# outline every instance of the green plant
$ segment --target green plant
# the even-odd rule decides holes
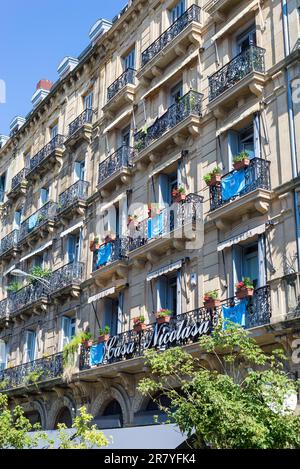
[[[238,290],[243,288],[254,289],[254,287],[253,283],[249,277],[243,277],[242,281],[237,283],[236,286],[236,287]]]
[[[110,328],[107,324],[104,328],[100,328],[99,331],[99,336],[102,336],[110,334]]]
[[[0,390],[5,390],[9,388],[10,387],[10,383],[9,378],[5,378],[1,381],[0,382]]]
[[[37,220],[39,222],[40,222],[46,219],[45,215],[44,215],[40,213],[39,215],[38,213]]]
[[[31,268],[29,273],[33,276],[39,278],[48,278],[51,276],[52,272],[50,269],[44,269],[40,266],[35,266]],[[29,283],[33,283],[38,279],[33,278],[29,278]]]
[[[80,345],[81,345],[84,340],[90,340],[91,336],[89,332],[86,332],[82,331],[74,336],[70,341],[69,343],[64,346],[63,351],[63,362],[64,368],[70,366],[74,367],[75,362],[76,354]]]
[[[171,316],[172,315],[172,311],[169,309],[163,309],[159,310],[156,314],[156,315],[158,318],[162,318],[167,316]]]
[[[43,374],[45,374],[43,369],[37,369],[28,373],[24,378],[24,385],[35,384],[39,381]]]
[[[133,321],[134,325],[137,325],[145,322],[145,318],[144,315],[140,315],[140,316],[133,318]]]
[[[10,283],[7,288],[7,292],[8,291],[12,293],[15,293],[20,290],[23,286],[22,283],[16,281],[11,283]]]
[[[204,297],[204,301],[207,301],[211,299],[218,299],[219,295],[218,296],[218,291],[216,290],[215,290],[205,293]]]
[[[236,163],[249,158],[249,154],[245,151],[241,152],[233,158],[233,163]]]
[[[220,175],[221,173],[221,169],[217,166],[213,168],[213,170],[209,173],[208,173],[203,176],[203,180],[207,183],[205,184],[209,184],[212,178],[212,176],[216,175]]]

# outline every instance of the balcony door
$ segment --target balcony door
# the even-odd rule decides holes
[[[22,211],[21,210],[17,210],[16,212],[15,210],[14,218],[13,229],[16,230],[14,229],[19,229],[21,224]]]
[[[49,188],[41,188],[40,195],[40,207],[44,206],[49,200]]]
[[[30,362],[35,360],[36,356],[36,332],[34,331],[26,331],[25,342],[24,359],[24,363]]]
[[[85,96],[84,96],[83,100],[84,98],[84,110],[92,109],[93,107],[93,93],[91,92]]]
[[[176,4],[170,11],[170,21],[172,25],[180,16],[182,16],[186,9],[186,0],[181,0],[176,3]]]
[[[79,262],[80,258],[80,235],[79,233],[74,235],[69,235],[67,241],[68,262],[69,263]]]
[[[61,321],[61,349],[70,342],[75,335],[76,331],[76,318],[74,317],[62,316]]]
[[[102,328],[106,327],[107,325],[110,329],[110,335],[113,336],[117,334],[118,332],[118,322],[119,308],[119,304],[118,299],[108,298],[109,297],[105,298],[104,299],[104,313],[102,323]]]
[[[83,181],[85,180],[85,173],[86,169],[85,164],[85,160],[80,160],[82,161],[76,161],[74,167],[74,182],[76,182],[80,180]]]
[[[238,131],[232,130],[228,130],[228,171],[231,171],[232,169],[233,158],[241,152],[247,152],[250,159],[255,158],[259,158],[261,153],[260,150],[260,117],[258,113],[254,115],[252,123]]]
[[[121,131],[121,136],[120,134],[121,140],[121,145],[119,146],[125,146],[129,147],[130,145],[130,135],[131,129],[130,125],[126,127]]]
[[[125,71],[129,69],[135,69],[135,49],[132,49],[130,52],[123,57],[123,70]]]
[[[180,82],[179,83],[172,88],[171,88],[170,92],[169,101],[169,105],[171,106],[174,104],[178,103],[180,99],[183,95],[183,84],[184,83]]]
[[[250,45],[256,45],[256,29],[255,25],[254,25],[237,37],[236,42],[236,53],[238,54],[248,49]]]
[[[54,139],[58,134],[58,124],[53,125],[50,129],[50,140]]]
[[[3,173],[0,177],[0,202],[3,202],[4,200],[6,184],[6,173]]]
[[[181,314],[181,300],[182,296],[181,289],[181,272],[179,269],[175,274],[168,276],[163,276],[159,277],[156,281],[156,293],[157,291],[156,306],[158,312],[161,309],[169,309],[172,311],[172,315],[175,316]]]
[[[4,370],[7,366],[8,352],[8,348],[7,343],[3,340],[1,338],[0,343],[0,371]]]

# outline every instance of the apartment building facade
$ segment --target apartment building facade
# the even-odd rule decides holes
[[[45,429],[54,429],[60,421],[70,425],[80,404],[85,403],[100,427],[151,424],[157,411],[153,401],[142,397],[137,390],[137,383],[147,372],[143,360],[144,350],[179,345],[194,353],[198,336],[210,332],[224,311],[234,315],[244,307],[241,323],[268,349],[282,345],[289,358],[289,371],[296,376],[299,368],[294,346],[299,336],[298,299],[299,295],[300,231],[299,203],[300,107],[297,90],[300,78],[300,5],[299,1],[177,0],[134,0],[113,21],[99,20],[90,31],[91,44],[77,59],[66,57],[57,68],[60,78],[54,85],[42,79],[33,97],[33,109],[25,119],[17,118],[12,121],[10,138],[1,137],[0,158],[1,235],[0,254],[2,281],[0,296],[0,389],[9,395],[12,403],[21,403],[31,421],[39,421]],[[79,331],[89,331],[95,344],[80,347],[76,364],[68,381],[63,378],[63,348]],[[241,302],[236,296],[236,283],[249,276],[254,286],[254,294]],[[203,306],[204,294],[216,291],[221,302],[218,306]],[[156,313],[162,309],[171,310],[170,323],[158,324]],[[98,330],[109,326],[111,339],[98,346]],[[234,168],[234,157],[246,153],[249,161],[239,169]],[[216,166],[220,170],[215,184],[202,180],[209,173],[215,173]],[[138,332],[133,321],[144,316],[145,324]],[[209,367],[218,365],[209,359]]]

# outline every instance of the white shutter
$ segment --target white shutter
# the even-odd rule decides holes
[[[35,359],[36,341],[36,335],[34,331],[26,331],[25,350],[24,356],[25,362],[33,361]]]
[[[7,355],[7,351],[6,344],[3,340],[0,340],[0,370],[2,370],[6,368]]]
[[[61,349],[70,342],[71,326],[71,321],[69,317],[63,316],[62,318],[61,337]]]

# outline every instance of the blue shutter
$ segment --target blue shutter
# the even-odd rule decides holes
[[[255,115],[253,120],[254,136],[254,157],[259,158],[261,157],[260,137],[260,114],[258,113],[256,114]]]
[[[262,287],[266,285],[266,255],[265,240],[265,236],[266,235],[262,234],[258,236],[258,270],[259,268],[258,277],[258,282],[257,286],[258,288]]]
[[[173,24],[185,11],[185,0],[180,0],[176,5],[171,11],[171,20]]]
[[[177,273],[177,279],[176,277],[177,283],[177,311],[176,309],[177,315],[180,315],[182,312],[182,296],[181,281],[182,277],[181,270],[178,270]]]
[[[48,202],[49,198],[49,189],[47,188],[42,188],[40,194],[40,198],[41,206],[45,205]]]
[[[7,356],[7,350],[6,343],[2,340],[0,340],[0,371],[5,369],[6,368]]]
[[[177,182],[178,186],[182,185],[182,162],[183,161],[179,160],[177,166]]]
[[[71,330],[71,320],[69,317],[63,316],[62,319],[62,328],[61,326],[62,340],[61,348],[62,350],[64,346],[68,344],[70,340]]]
[[[235,292],[235,287],[236,283],[242,280],[243,274],[243,250],[241,246],[237,245],[233,245],[232,248],[232,262],[233,278],[233,282],[232,287],[231,296],[234,296]]]
[[[157,310],[159,310],[163,308],[167,308],[168,300],[168,282],[167,278],[162,276],[158,278],[156,283],[157,291]]]
[[[159,204],[161,208],[162,208],[169,205],[170,201],[169,184],[169,180],[168,175],[163,174],[159,174]]]
[[[110,334],[112,335],[116,335],[117,333],[118,313],[118,309],[116,301],[110,298],[105,298],[104,303],[104,320],[102,325],[103,329],[106,325],[110,327]]]
[[[14,217],[14,227],[15,229],[20,227],[21,221],[21,211],[16,211]]]
[[[85,95],[84,102],[84,108],[87,109],[92,109],[93,103],[93,94],[92,92],[90,93],[86,96]]]
[[[118,298],[118,313],[117,330],[117,334],[121,333],[123,329],[123,324],[124,306],[124,292],[120,292]]]
[[[229,131],[228,132],[228,171],[231,171],[232,167],[232,163],[233,157],[237,155],[239,152],[239,133],[231,130]]]
[[[67,242],[68,258],[68,262],[71,263],[75,261],[76,242],[76,237],[73,235],[69,235],[68,238]]]

